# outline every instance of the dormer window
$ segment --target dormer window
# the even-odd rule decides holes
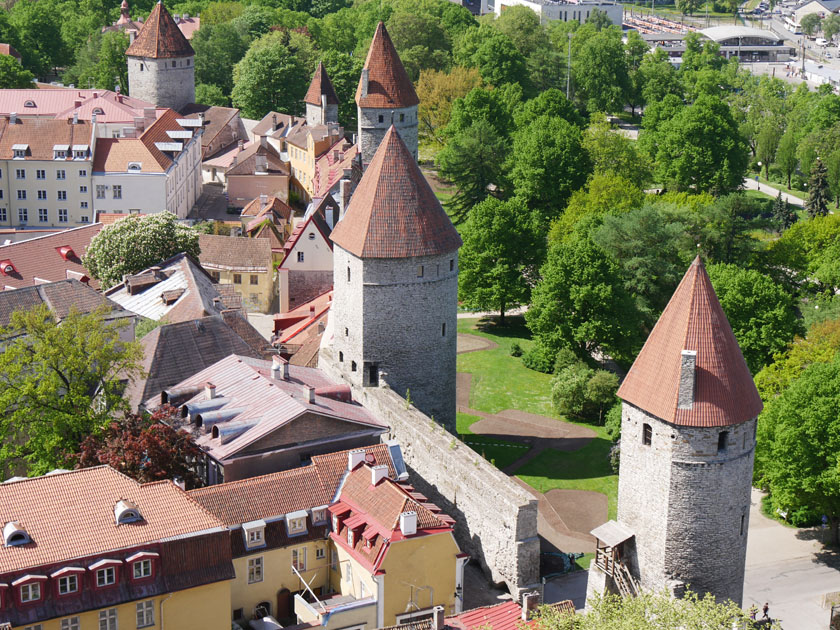
[[[114,509],[116,525],[136,522],[142,520],[142,517],[137,506],[131,502],[126,500],[119,500]]]
[[[143,579],[152,575],[152,563],[151,559],[142,559],[144,560],[139,560],[132,563],[133,571],[133,579]]]
[[[25,584],[20,587],[20,600],[24,603],[37,601],[41,599],[41,586],[39,582],[33,582],[31,583]]]
[[[307,513],[304,509],[300,511],[294,512],[286,515],[286,519],[287,531],[290,536],[306,533],[306,519]]]
[[[53,149],[54,155],[54,160],[62,160],[67,158],[68,153],[70,149],[70,145],[54,145]]]
[[[257,520],[242,525],[245,542],[247,548],[255,548],[265,546],[265,530],[266,524],[264,520]]]
[[[96,583],[97,587],[103,587],[115,584],[116,580],[116,569],[113,565],[96,570]]]
[[[19,523],[15,521],[11,521],[6,524],[3,530],[4,542],[7,547],[18,546],[32,542],[28,534]]]
[[[98,116],[100,115],[104,115],[105,113],[103,109],[98,107],[93,109],[92,113]]]
[[[24,104],[24,107],[29,108],[34,108],[36,107],[36,103],[32,100],[26,100]]]
[[[142,169],[142,163],[140,162],[129,162],[127,168],[128,171],[141,171]]]
[[[327,521],[327,511],[326,507],[319,507],[317,508],[313,508],[311,513],[312,515],[312,523],[323,523]]]
[[[87,159],[89,149],[89,145],[73,145],[72,149],[73,159],[78,160],[82,160]]]
[[[29,144],[16,144],[12,146],[13,155],[14,159],[21,159],[25,158],[29,150]]]
[[[59,595],[67,595],[78,591],[78,576],[74,574],[63,576],[58,579],[58,591]]]

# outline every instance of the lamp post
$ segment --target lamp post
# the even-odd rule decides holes
[[[761,191],[760,190],[760,183],[759,179],[761,171],[762,164],[761,160],[757,162],[758,170],[758,175],[756,176],[757,190]]]

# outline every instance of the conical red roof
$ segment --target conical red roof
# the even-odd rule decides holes
[[[321,106],[322,103],[321,98],[322,94],[326,96],[326,100],[328,104],[338,105],[339,101],[332,84],[322,63],[319,62],[311,83],[304,99],[305,103]]]
[[[399,108],[413,106],[419,104],[419,99],[409,78],[383,22],[380,21],[370,46],[364,67],[368,72],[368,87],[366,96],[362,96],[363,90],[364,72],[357,88],[355,100],[358,106],[376,108]]]
[[[158,2],[154,7],[137,36],[126,51],[126,55],[131,56],[153,58],[177,58],[195,55],[192,47],[162,3]]]
[[[662,314],[618,391],[618,397],[665,421],[684,426],[711,427],[738,424],[755,418],[762,409],[763,405],[739,346],[718,300],[699,255],[688,270]],[[677,408],[682,350],[697,351],[694,402],[690,409]]]
[[[386,134],[352,197],[345,215],[330,234],[333,242],[356,256],[364,258],[397,258],[443,254],[456,251],[462,244],[461,239],[421,172],[415,160],[392,125]]]

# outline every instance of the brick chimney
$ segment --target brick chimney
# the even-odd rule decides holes
[[[678,409],[692,409],[695,395],[696,366],[697,356],[697,352],[690,350],[683,350],[681,354],[679,387],[678,392]]]

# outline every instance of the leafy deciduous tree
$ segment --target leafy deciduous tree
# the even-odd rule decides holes
[[[15,58],[9,55],[0,55],[0,89],[26,88],[31,87],[35,77],[32,73],[22,67]]]
[[[456,99],[465,97],[472,89],[480,86],[481,79],[477,69],[457,66],[447,72],[432,70],[422,70],[417,83],[416,89],[420,103],[418,109],[419,132],[422,137],[442,144],[440,133],[449,123],[453,103]]]

